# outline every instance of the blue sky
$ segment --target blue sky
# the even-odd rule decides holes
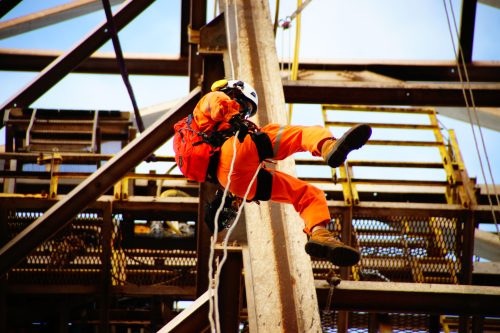
[[[302,13],[302,33],[300,59],[326,59],[335,61],[364,60],[450,60],[454,58],[443,2],[434,0],[361,0],[351,1],[329,0],[314,0]],[[131,104],[122,81],[119,75],[70,74],[52,89],[33,104],[31,107],[70,109],[100,109],[131,110]],[[157,0],[139,17],[120,32],[119,36],[124,53],[154,53],[176,55],[179,51],[180,23],[180,1]],[[68,21],[0,41],[0,48],[11,48],[66,51],[78,42],[105,18],[103,12],[97,12]],[[184,77],[173,77],[143,76],[133,75],[131,80],[140,108],[178,99],[188,94],[188,79]],[[476,24],[476,38],[474,42],[474,59],[500,61],[500,9],[478,4]],[[469,174],[483,182],[469,124],[444,117],[439,118],[446,127],[456,130]],[[0,100],[4,102],[37,76],[36,72],[0,72]],[[417,154],[421,159],[435,158],[435,152],[427,153],[396,149],[390,152],[382,152],[372,147],[352,154],[351,159],[378,159],[406,156],[413,159]],[[7,20],[66,2],[59,0],[25,0],[1,20]],[[500,142],[500,133],[483,128],[490,160],[496,182],[500,180],[500,157],[495,146]],[[319,105],[296,105],[293,122],[303,124],[321,124],[321,114]],[[279,31],[276,44],[278,55],[287,58],[292,52],[295,28],[283,32]],[[281,0],[280,17],[284,18],[293,12],[297,2],[293,0]],[[429,175],[414,172],[402,176],[429,178]],[[460,15],[460,1],[453,0],[455,14]],[[208,2],[208,18],[213,17],[213,2]],[[113,52],[111,42],[98,51]],[[373,137],[384,137],[385,133],[377,130]],[[270,6],[273,13],[275,2],[271,1]],[[2,130],[0,144],[5,140]],[[442,173],[431,177],[441,178]],[[349,115],[349,119],[356,119],[354,115]],[[369,121],[364,117],[358,121]]]

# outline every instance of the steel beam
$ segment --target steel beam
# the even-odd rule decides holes
[[[4,1],[0,1],[0,18],[1,18],[9,12],[17,5],[22,1],[20,0],[2,0]]]
[[[317,70],[326,71],[368,71],[403,81],[433,81],[442,82],[459,80],[456,64],[452,62],[438,62],[424,61],[408,63],[395,61],[379,63],[375,61],[367,61],[363,63],[355,62],[351,63],[317,62],[306,61],[299,64],[301,71]],[[184,76],[188,75],[188,66],[187,57],[181,53],[181,57],[164,54],[157,55],[139,54],[125,54],[125,60],[130,74],[158,75],[179,75]],[[61,52],[45,50],[0,49],[0,70],[15,71],[40,71],[62,54]],[[75,68],[72,72],[91,73],[117,74],[118,70],[113,53],[95,53]],[[498,82],[500,75],[500,67],[497,62],[481,61],[476,61],[466,65],[471,82]],[[283,64],[285,70],[288,63]]]
[[[203,69],[203,64],[201,56],[198,52],[198,42],[194,36],[199,34],[199,30],[206,22],[206,12],[207,0],[191,0],[190,5],[190,23],[189,28],[191,32],[191,38],[188,33],[189,51],[189,69],[190,87],[193,87],[199,85]]]
[[[474,35],[476,14],[477,4],[477,0],[464,0],[462,3],[461,20],[460,24],[459,41],[460,42],[458,48],[459,52],[459,56],[458,60],[461,64],[463,63],[468,64],[472,61],[473,49]]]
[[[261,202],[260,205],[249,204],[245,207],[246,239],[248,245],[244,247],[244,267],[250,332],[321,332],[321,326],[312,275],[310,258],[304,251],[306,238],[302,230],[304,224],[291,205],[282,205],[277,203]],[[226,32],[228,49],[232,56],[228,58],[225,53],[226,68],[231,69],[234,65],[234,73],[227,71],[227,77],[234,77],[248,82],[254,86],[259,96],[259,111],[256,116],[258,124],[277,123],[286,124],[287,120],[284,111],[285,101],[282,88],[273,30],[267,2],[245,1],[228,1],[228,5],[221,3],[228,28]],[[282,172],[294,173],[294,163],[290,160],[279,162],[278,167]]]
[[[207,319],[209,307],[209,291],[207,291],[196,299],[188,308],[184,310],[156,333],[173,333],[196,332],[206,332],[208,321]]]
[[[302,80],[296,81],[284,80],[283,85],[286,103],[327,104],[352,104],[375,105],[402,105],[425,106],[464,106],[465,103],[461,84],[456,83],[438,84],[396,83],[392,84],[388,83],[356,82],[316,81]],[[475,99],[475,106],[500,107],[500,84],[472,84],[471,88]],[[473,104],[469,100],[469,105]]]
[[[197,260],[196,295],[199,296],[205,292],[209,287],[208,274],[209,268],[208,264],[209,260],[210,248],[211,241],[210,236],[210,231],[204,221],[205,211],[206,209],[205,204],[201,204],[198,208],[197,239]],[[210,91],[210,87],[213,82],[221,78],[225,77],[224,72],[222,55],[203,55],[203,74],[202,91],[206,92]],[[217,185],[209,182],[200,184],[199,198],[201,203],[208,203],[213,200],[217,189]]]
[[[166,112],[164,116],[129,144],[119,153],[74,189],[63,199],[50,208],[46,213],[26,228],[0,249],[0,277],[37,247],[71,222],[74,217],[88,205],[94,201],[124,175],[134,167],[149,156],[164,143],[167,138],[173,135],[173,125],[192,111],[200,96],[200,89],[196,88],[176,107]]]
[[[16,18],[1,22],[0,23],[0,39],[7,38],[31,31],[54,24],[103,9],[101,0],[77,0],[58,6]],[[115,5],[123,2],[125,0],[110,0],[111,5]]]
[[[500,303],[500,287],[463,285],[429,284],[423,283],[377,282],[361,281],[343,281],[334,289],[332,302],[333,308],[338,310],[410,313],[445,314],[459,314],[493,316],[500,316],[500,307],[491,305]],[[325,304],[325,299],[331,286],[325,281],[315,281],[321,304]]]
[[[72,49],[55,60],[46,68],[32,81],[0,106],[0,119],[3,119],[4,109],[12,107],[27,107],[31,104],[51,88],[71,71],[100,47],[110,38],[110,33],[107,28],[107,21],[104,21],[89,35],[85,38]],[[114,18],[117,30],[120,30],[130,22],[151,4],[154,0],[145,0],[141,1],[135,0],[129,0],[115,13]]]
[[[129,74],[142,75],[158,75],[187,76],[188,72],[188,62],[186,57],[180,57],[167,55],[135,54],[124,54],[126,66]],[[63,52],[53,51],[27,50],[9,49],[0,49],[0,70],[13,71],[41,71],[55,60],[63,55]],[[114,53],[95,53],[74,68],[72,72],[77,73],[118,74],[119,74],[119,69],[117,65]]]

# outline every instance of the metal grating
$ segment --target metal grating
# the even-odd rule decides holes
[[[71,224],[51,239],[40,246],[24,260],[11,270],[8,276],[10,283],[21,284],[60,285],[97,285],[102,283],[104,260],[110,261],[112,285],[121,286],[130,284],[135,285],[194,286],[196,282],[196,250],[154,249],[135,247],[131,248],[122,246],[123,233],[120,226],[123,222],[120,214],[114,215],[110,241],[104,239],[102,212],[80,213]],[[7,213],[7,232],[9,241],[31,223],[41,216],[44,212],[36,211],[20,211],[12,210]],[[103,244],[110,244],[111,258],[103,258]]]
[[[423,333],[429,331],[430,316],[425,314],[387,313],[389,314],[384,314],[364,312],[350,312],[349,315],[347,332],[352,333],[366,333],[372,331],[378,331],[378,327],[374,330],[370,330],[370,325],[377,326],[380,322],[391,328],[392,332],[403,333]],[[338,311],[325,311],[320,312],[322,329],[323,333],[336,333],[339,331],[337,326],[338,316]]]
[[[151,249],[139,248],[127,248],[123,246],[121,240],[123,239],[122,230],[120,226],[124,222],[121,215],[115,215],[113,222],[112,243],[112,281],[113,285],[123,285],[127,284],[146,285],[189,286],[195,285],[196,281],[196,251],[188,250]]]
[[[98,284],[102,271],[102,243],[101,234],[102,217],[97,213],[84,213],[79,215],[69,226],[61,231],[53,238],[38,247],[9,273],[9,280],[17,284]],[[9,240],[44,213],[35,211],[10,211],[7,215],[7,227]]]
[[[403,282],[439,283],[447,283],[458,284],[458,278],[461,267],[461,240],[457,235],[461,234],[461,224],[458,218],[435,217],[395,216],[388,217],[359,217],[353,220],[353,227],[355,231],[354,244],[359,247],[362,253],[362,259],[356,267],[354,278],[358,280],[369,280]]]

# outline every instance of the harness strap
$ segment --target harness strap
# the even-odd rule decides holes
[[[271,141],[269,137],[266,133],[262,132],[255,132],[251,134],[251,137],[255,144],[258,152],[259,158],[261,162],[268,158],[270,158],[274,156],[273,149]]]
[[[270,200],[272,191],[272,173],[266,169],[262,168],[258,171],[257,179],[257,183],[256,192],[254,197],[251,201],[266,201]]]

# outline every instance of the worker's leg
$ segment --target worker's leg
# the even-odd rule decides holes
[[[332,133],[326,128],[319,126],[294,126],[288,125],[284,126],[277,124],[268,124],[260,130],[268,135],[272,143],[274,155],[272,159],[281,160],[297,152],[309,151],[314,156],[321,156],[321,152],[318,145],[326,140],[334,138],[333,137]]]
[[[304,221],[305,225],[304,232],[310,235],[313,227],[319,224],[325,224],[330,222],[330,216],[324,192],[312,185],[304,181],[298,179],[280,171],[275,170],[270,173],[272,173],[272,183],[271,200],[276,202],[289,203],[293,205],[295,209],[300,215]]]
[[[304,231],[312,236],[306,246],[306,252],[311,255],[329,260],[336,265],[343,266],[353,265],[359,261],[359,251],[343,244],[335,239],[324,227],[329,222],[330,218],[325,196],[323,192],[310,184],[278,171],[265,171],[261,173],[268,176],[253,183],[248,193],[247,200],[269,200],[292,204],[303,219],[305,224]],[[227,140],[222,147],[216,176],[223,187],[229,186],[229,190],[237,196],[244,197],[251,182],[260,164],[257,149],[251,138],[247,136],[242,144],[234,137]],[[233,144],[236,139],[236,155],[229,183],[229,177],[233,155]],[[271,192],[266,194],[263,188]]]
[[[349,130],[339,139],[335,139],[329,130],[320,126],[283,126],[276,124],[270,124],[263,127],[262,131],[266,133],[269,137],[273,147],[274,159],[279,160],[283,159],[297,152],[309,151],[314,156],[322,156],[328,165],[335,168],[343,164],[349,153],[353,150],[358,149],[364,145],[371,135],[371,128],[365,124],[361,124],[353,127]]]

